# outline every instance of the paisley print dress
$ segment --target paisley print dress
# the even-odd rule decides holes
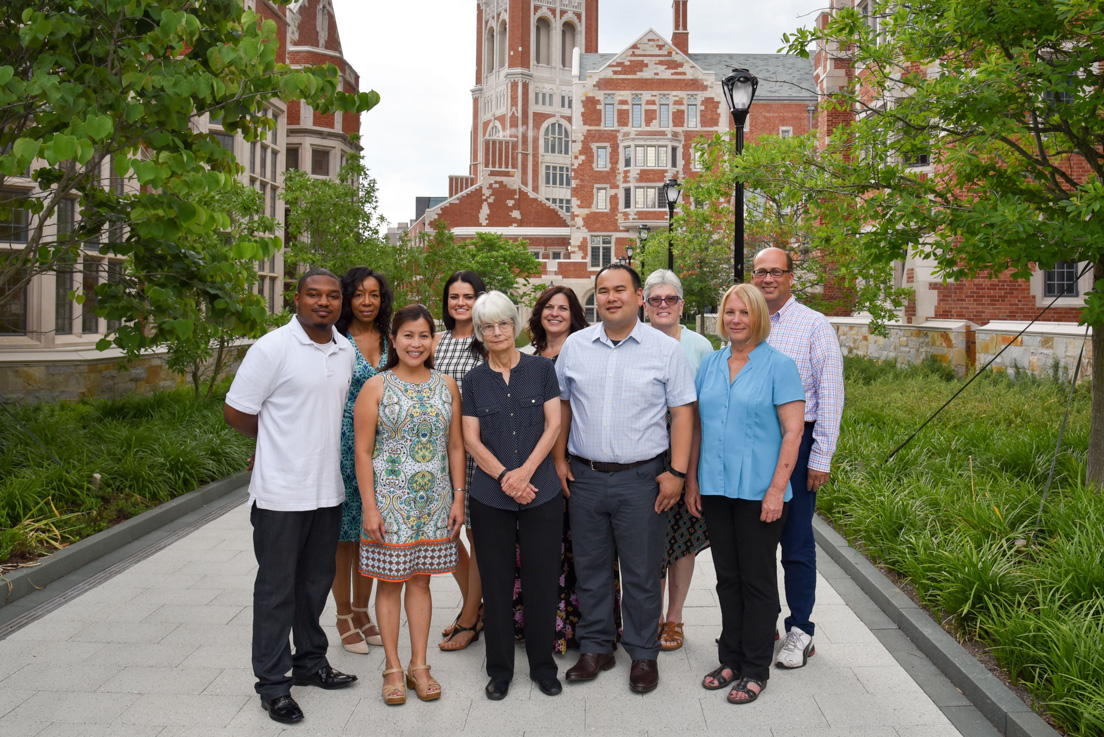
[[[382,371],[388,360],[388,344],[385,338],[379,364],[374,368],[362,354],[351,336],[347,336],[353,345],[355,356],[354,369],[342,420],[340,469],[346,492],[346,496],[342,511],[342,521],[339,542],[359,542],[362,523],[362,503],[356,478],[354,436],[354,408],[356,400],[365,382]]]
[[[383,542],[367,540],[362,533],[360,547],[360,571],[365,576],[399,583],[414,576],[451,573],[458,563],[457,543],[448,532],[448,517],[453,498],[447,451],[452,410],[452,396],[442,375],[434,370],[427,382],[406,383],[388,371],[383,374],[384,385],[379,407],[373,463],[376,502],[384,522],[387,538]]]

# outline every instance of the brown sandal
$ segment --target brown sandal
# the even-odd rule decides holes
[[[397,673],[404,673],[403,668],[385,669],[382,674],[384,679],[382,694],[386,705],[401,705],[405,703],[406,699],[406,685],[401,681],[397,684],[388,684],[385,678],[389,675]]]
[[[683,623],[679,622],[668,621],[662,625],[659,637],[662,651],[672,651],[680,649],[684,643],[684,636]]]
[[[441,695],[441,688],[439,683],[432,676],[428,676],[428,672],[432,668],[428,665],[410,665],[407,670],[406,677],[406,683],[407,687],[414,689],[420,701],[431,701],[439,699]],[[427,671],[427,680],[424,682],[420,682],[415,679],[412,674],[420,670]],[[434,692],[429,692],[428,688],[432,686],[437,686],[438,690]]]

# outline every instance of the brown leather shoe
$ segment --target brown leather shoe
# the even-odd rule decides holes
[[[630,688],[633,692],[644,693],[651,692],[657,688],[659,680],[657,661],[653,659],[640,659],[632,661],[629,680]]]
[[[576,664],[566,671],[565,677],[568,682],[588,681],[596,678],[600,671],[611,669],[615,664],[615,657],[613,652],[608,653],[586,653],[582,654]]]

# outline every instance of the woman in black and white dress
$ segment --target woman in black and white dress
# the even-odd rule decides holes
[[[476,299],[487,290],[483,281],[476,273],[469,271],[457,271],[447,280],[444,286],[442,319],[446,330],[438,335],[434,351],[434,366],[440,372],[455,379],[461,391],[465,374],[484,360],[481,344],[475,339],[472,314]],[[464,649],[477,639],[482,628],[480,613],[482,598],[482,585],[472,546],[470,556],[461,542],[459,564],[454,574],[463,596],[462,609],[452,624],[443,631],[444,638],[439,646],[446,651]],[[474,460],[468,455],[463,488],[469,489],[475,466]],[[465,519],[469,544],[473,545],[467,496],[465,496]]]

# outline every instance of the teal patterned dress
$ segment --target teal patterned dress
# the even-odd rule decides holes
[[[356,400],[365,382],[382,371],[387,362],[389,348],[385,338],[379,365],[374,368],[360,351],[351,335],[347,335],[354,349],[355,357],[354,369],[342,420],[340,468],[346,494],[342,512],[342,521],[339,542],[359,542],[362,523],[362,503],[356,478],[354,440],[354,408]]]
[[[448,532],[448,519],[453,497],[448,461],[448,445],[452,408],[452,397],[443,375],[435,370],[424,383],[406,383],[390,371],[383,373],[384,385],[380,401],[373,461],[376,503],[384,522],[386,541],[367,540],[362,533],[360,548],[360,570],[363,575],[391,582],[405,581],[416,575],[451,573],[458,563],[457,543]]]

